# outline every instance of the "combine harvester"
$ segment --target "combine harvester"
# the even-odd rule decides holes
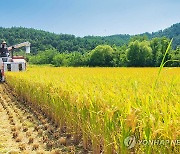
[[[26,49],[26,53],[30,53],[30,45],[32,45],[28,42],[26,42],[15,45],[9,47],[8,48],[6,43],[4,40],[1,44],[0,49],[0,80],[1,82],[5,81],[4,74],[4,72],[9,71],[17,72],[20,71],[25,71],[26,69],[26,61],[23,56],[13,56],[14,49],[19,49],[17,48],[24,47],[25,45]]]

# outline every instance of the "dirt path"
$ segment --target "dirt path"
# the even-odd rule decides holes
[[[71,135],[63,133],[48,120],[43,114],[33,110],[31,107],[27,107],[24,103],[19,102],[15,97],[9,94],[8,90],[4,84],[0,84],[0,154],[6,153],[10,153],[14,154],[18,153],[33,154],[47,154],[52,153],[56,154],[61,153],[73,153],[71,154],[80,153],[91,153],[83,151],[82,145],[81,143],[75,144]]]
[[[18,144],[12,140],[12,134],[9,132],[11,132],[11,128],[9,123],[8,116],[6,113],[6,111],[0,102],[0,153],[5,153],[11,150],[13,151],[17,151],[18,149]],[[0,101],[3,101],[2,96],[0,93],[1,100]]]

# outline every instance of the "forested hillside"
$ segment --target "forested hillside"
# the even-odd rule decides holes
[[[174,60],[177,62],[168,62],[165,66],[180,66],[180,63],[175,60],[180,60],[180,22],[162,31],[155,32],[151,34],[150,33],[146,33],[133,36],[129,35],[125,35],[99,36],[86,36],[82,38],[67,34],[58,34],[47,32],[41,30],[37,30],[30,28],[15,27],[11,28],[0,28],[0,39],[6,40],[8,45],[12,45],[26,41],[31,42],[31,56],[28,56],[30,62],[34,64],[52,64],[56,66],[104,66],[102,67],[111,66],[134,66],[138,67],[149,66],[159,66],[162,60],[164,54],[169,43],[171,38],[174,39],[170,50],[166,56],[166,60]]]
[[[180,45],[180,23],[176,23],[178,24],[175,24],[170,27],[163,30],[161,30],[157,32],[152,32],[154,33],[147,35],[150,37],[148,38],[162,37],[166,37],[171,39],[172,37],[173,39],[173,43],[172,45],[174,49],[179,45]],[[145,34],[147,34],[146,32]]]
[[[44,31],[40,30],[37,30],[30,28],[15,27],[9,28],[2,28],[1,26],[0,31],[0,39],[5,40],[9,44],[7,45],[11,45],[26,41],[30,41],[32,46],[31,49],[32,53],[37,53],[38,51],[42,51],[48,48],[52,47],[56,49],[60,52],[70,52],[77,51],[82,53],[86,51],[94,49],[97,45],[103,44],[107,44],[111,45],[115,44],[118,45],[122,45],[128,42],[130,37],[129,35],[123,35],[104,37],[97,37],[89,36],[82,38],[67,34],[57,34]]]
[[[30,41],[32,45],[32,53],[37,53],[38,51],[42,51],[48,48],[52,47],[56,49],[60,52],[70,52],[77,51],[82,53],[88,50],[92,50],[93,49],[97,46],[103,44],[107,44],[111,46],[114,45],[118,46],[122,46],[124,44],[128,44],[129,41],[132,36],[128,35],[121,35],[123,34],[117,35],[107,36],[103,37],[99,36],[86,36],[82,38],[67,34],[57,34],[35,29],[29,28],[16,27],[10,28],[4,28],[0,27],[0,39],[2,40],[6,40],[9,46],[10,45],[11,45],[19,43],[25,41]],[[168,38],[174,38],[173,45],[174,50],[180,43],[180,23],[177,24],[175,24],[169,28],[152,33],[152,34],[148,33],[140,34],[143,35],[147,35],[148,38],[160,37],[164,36]]]

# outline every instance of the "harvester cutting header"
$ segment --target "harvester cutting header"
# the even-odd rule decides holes
[[[30,53],[30,45],[32,45],[28,42],[26,42],[15,45],[8,47],[7,48],[7,43],[4,41],[3,40],[0,46],[0,81],[4,81],[5,80],[4,77],[4,72],[9,71],[17,72],[18,71],[22,71],[26,70],[26,61],[23,56],[15,56],[13,55],[14,49],[19,49],[17,48],[24,47],[25,45],[26,49],[26,53]]]

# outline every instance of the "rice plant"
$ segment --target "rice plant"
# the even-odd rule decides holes
[[[178,142],[180,138],[180,104],[179,100],[180,88],[179,76],[180,68],[165,68],[161,70],[161,74],[152,95],[152,90],[153,84],[156,80],[158,68],[62,68],[58,68],[47,66],[29,66],[28,71],[15,73],[11,72],[6,73],[6,79],[7,83],[23,101],[29,102],[35,108],[40,108],[45,112],[47,116],[53,119],[61,129],[72,135],[77,142],[83,141],[83,148],[90,149],[96,154],[103,152],[108,154],[113,153],[126,153],[130,152],[141,153],[176,153],[179,149]],[[136,137],[136,144],[130,147],[125,144],[126,138],[132,136]],[[165,144],[155,143],[145,143],[145,141],[165,141],[174,141]]]

